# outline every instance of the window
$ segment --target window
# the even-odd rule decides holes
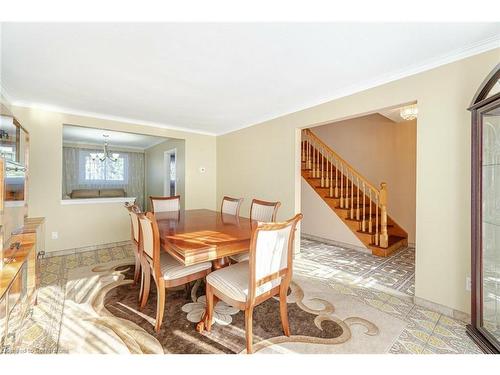
[[[86,150],[80,150],[79,157],[79,180],[80,184],[91,184],[114,185],[119,185],[126,184],[128,180],[128,158],[126,154],[121,154],[116,162],[108,159],[102,161],[98,159],[93,160],[89,153],[92,151]]]

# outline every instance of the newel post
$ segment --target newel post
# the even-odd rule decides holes
[[[381,230],[379,242],[379,246],[383,248],[387,248],[388,246],[387,220],[387,184],[383,181],[380,186],[380,206]]]

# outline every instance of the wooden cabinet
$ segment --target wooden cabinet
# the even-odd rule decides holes
[[[471,237],[472,241],[472,298],[471,303],[472,309],[471,324],[467,326],[467,332],[481,348],[486,353],[500,353],[500,63],[485,80],[474,97],[471,107],[472,118],[472,215],[471,219],[472,229]]]
[[[9,247],[4,250],[3,264],[0,270],[0,352],[15,352],[16,348],[19,343],[21,328],[31,305],[36,302],[36,293],[39,282],[39,268],[37,260],[37,254],[44,249],[44,218],[31,218],[25,220],[25,225],[12,234]]]
[[[39,277],[37,258],[38,253],[44,250],[44,218],[27,218],[28,210],[27,199],[29,168],[29,134],[9,113],[4,113],[4,107],[0,107],[0,256],[0,352],[15,352],[19,341],[22,326],[31,305],[35,303]]]

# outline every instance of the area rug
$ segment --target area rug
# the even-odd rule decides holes
[[[188,354],[209,353],[245,353],[244,314],[222,302],[216,304],[212,331],[201,334],[195,331],[196,322],[200,320],[205,307],[204,284],[199,282],[192,285],[189,293],[183,288],[167,291],[164,319],[160,332],[156,333],[154,329],[156,309],[156,292],[153,283],[147,306],[139,312],[137,300],[140,286],[132,284],[133,266],[130,262],[116,261],[94,266],[79,267],[68,272],[64,306],[59,342],[59,352],[76,353],[184,353]],[[351,296],[336,293],[330,285],[316,280],[296,276],[292,282],[287,300],[290,326],[292,334],[289,338],[283,335],[279,313],[279,302],[273,298],[256,307],[253,320],[254,340],[254,352],[259,353],[386,353],[406,326],[406,322],[376,309]]]

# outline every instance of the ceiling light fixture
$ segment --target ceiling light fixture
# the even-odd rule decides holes
[[[418,113],[418,109],[416,105],[409,105],[411,106],[407,106],[400,109],[400,116],[405,120],[412,120],[417,118]]]
[[[110,161],[116,162],[118,159],[120,154],[118,153],[110,153],[107,139],[109,138],[109,135],[105,134],[103,134],[103,136],[105,140],[102,153],[90,153],[90,156],[92,160],[94,160],[99,159],[101,162],[106,160],[107,159],[112,160]]]

